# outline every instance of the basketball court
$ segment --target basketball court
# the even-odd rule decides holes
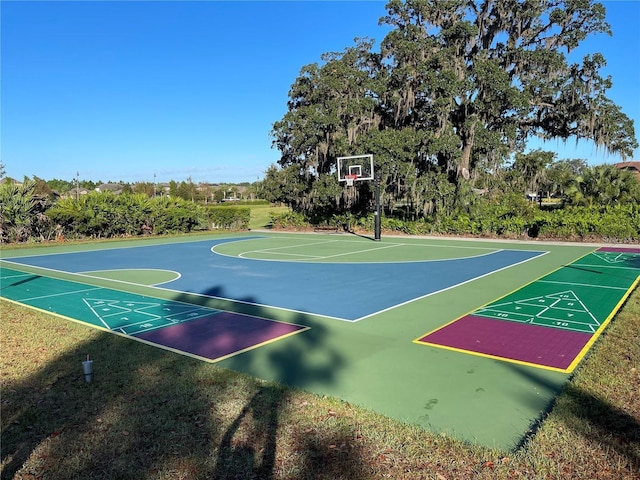
[[[3,251],[0,279],[2,298],[147,344],[324,395],[331,395],[403,421],[474,442],[507,449],[517,445],[549,406],[640,279],[640,247],[611,248],[583,245],[557,245],[400,237],[369,239],[351,235],[253,233],[185,239],[161,239]]]

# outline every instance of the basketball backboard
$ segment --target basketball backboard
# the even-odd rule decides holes
[[[360,155],[340,157],[337,158],[338,180],[342,182],[354,181],[373,180],[374,176],[373,155],[369,154],[365,155]]]

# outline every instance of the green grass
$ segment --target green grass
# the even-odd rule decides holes
[[[2,335],[0,359],[2,447],[1,479],[34,479],[354,479],[637,479],[640,471],[640,291],[636,289],[558,399],[555,406],[523,446],[513,453],[471,445],[407,425],[333,398],[319,396],[267,382],[4,301],[0,302]],[[80,365],[88,353],[94,361],[95,375],[93,383],[85,383]]]
[[[271,225],[271,213],[283,213],[290,210],[289,207],[280,207],[268,205],[252,205],[250,208],[250,215],[249,230],[269,228]]]

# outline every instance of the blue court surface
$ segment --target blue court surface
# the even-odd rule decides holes
[[[279,249],[279,261],[250,258],[216,253],[216,247],[229,242],[259,241],[260,237],[240,237],[172,244],[110,249],[60,254],[10,258],[3,260],[25,265],[78,274],[116,270],[156,269],[175,272],[174,279],[156,287],[167,290],[188,293],[260,306],[264,306],[349,321],[356,321],[474,280],[543,255],[544,251],[527,250],[485,249],[464,257],[429,261],[381,262],[349,262],[348,254],[341,254],[340,262],[318,262],[316,258],[305,261],[303,256],[287,256],[284,248]],[[287,250],[294,252],[297,246],[292,244]],[[368,241],[369,250],[377,248]]]

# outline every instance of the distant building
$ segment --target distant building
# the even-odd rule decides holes
[[[105,183],[107,184],[102,184],[98,186],[95,190],[98,192],[106,192],[108,191],[113,193],[117,195],[121,194],[123,190],[123,186],[119,184],[109,183]]]
[[[17,186],[20,186],[24,183],[10,177],[4,177],[4,178],[0,180],[2,182],[0,183],[9,184],[13,184]]]
[[[168,183],[158,183],[156,186],[156,195],[161,196],[169,196],[170,188],[170,184]]]
[[[61,197],[66,198],[77,198],[81,196],[87,195],[90,191],[90,190],[81,187],[79,188],[75,188],[75,187],[70,190],[64,195]]]
[[[622,162],[614,164],[615,167],[620,169],[630,171],[640,182],[640,161],[631,161],[627,162]]]

